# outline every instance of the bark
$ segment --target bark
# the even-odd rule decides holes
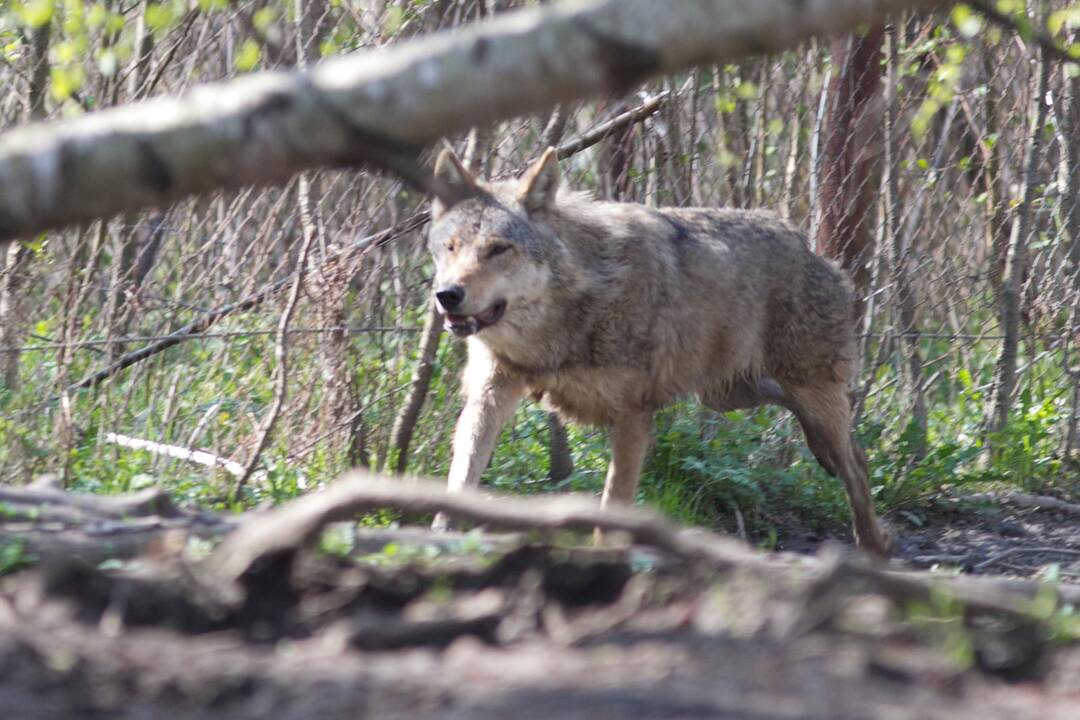
[[[196,193],[279,181],[308,168],[373,163],[390,168],[423,187],[427,176],[417,173],[414,160],[420,148],[443,136],[599,93],[624,91],[650,77],[693,66],[786,49],[814,34],[845,31],[903,9],[942,5],[936,0],[807,0],[795,11],[788,0],[705,0],[673,4],[644,0],[596,0],[507,13],[492,21],[326,62],[307,72],[253,74],[226,84],[204,86],[180,98],[153,100],[52,125],[17,129],[0,138],[0,241],[115,213],[165,205]]]
[[[1064,150],[1066,166],[1065,183],[1062,194],[1064,200],[1063,227],[1068,248],[1068,258],[1071,281],[1068,292],[1071,298],[1070,326],[1066,329],[1070,333],[1072,353],[1066,354],[1067,371],[1073,384],[1071,408],[1064,434],[1064,455],[1069,458],[1080,446],[1080,373],[1080,362],[1075,361],[1077,346],[1080,342],[1080,311],[1077,307],[1080,303],[1080,74],[1069,78],[1066,72],[1067,84],[1062,134],[1067,144]],[[1069,355],[1074,358],[1075,367],[1069,364]]]
[[[554,108],[551,113],[545,124],[545,128],[542,137],[542,147],[548,147],[558,145],[564,133],[570,114],[562,104]]]
[[[549,479],[553,481],[560,481],[570,476],[574,469],[573,459],[570,451],[569,442],[566,429],[557,414],[548,412],[547,417],[547,422],[549,438]]]
[[[1035,197],[1043,151],[1043,134],[1047,113],[1046,95],[1050,68],[1043,50],[1039,52],[1037,88],[1031,97],[1034,104],[1027,145],[1023,187],[1019,205],[1016,209],[1011,230],[1005,280],[1000,293],[1000,314],[1003,338],[997,366],[993,405],[987,428],[989,433],[1001,432],[1008,424],[1016,382],[1021,314],[1021,296],[1028,255],[1028,242],[1030,231],[1031,207]]]
[[[871,282],[870,262],[874,253],[874,196],[879,185],[881,143],[876,130],[881,124],[881,83],[884,68],[882,52],[884,27],[878,24],[862,35],[834,41],[832,51],[839,67],[829,86],[829,114],[825,126],[820,164],[822,171],[819,192],[820,222],[817,228],[816,247],[818,253],[839,260],[855,281],[859,325],[865,312],[865,301]]]
[[[580,136],[557,146],[557,154],[559,159],[564,159],[595,145],[602,141],[656,113],[671,96],[669,92],[663,92],[636,107],[599,124]]]
[[[207,559],[205,569],[215,585],[228,595],[251,569],[270,558],[296,549],[314,538],[327,524],[354,518],[358,513],[387,508],[401,509],[411,513],[442,513],[499,528],[542,530],[590,530],[596,527],[629,534],[634,541],[685,559],[701,561],[720,569],[744,563],[748,566],[765,567],[766,561],[740,542],[714,534],[682,529],[653,511],[631,506],[602,509],[595,500],[577,496],[552,496],[540,498],[500,497],[497,502],[475,491],[448,494],[443,484],[418,481],[403,482],[355,470],[339,479],[320,492],[307,495],[273,509],[248,522],[224,540]]]
[[[400,474],[406,471],[408,463],[408,454],[411,440],[428,392],[435,365],[434,360],[443,330],[443,317],[432,305],[428,310],[423,327],[417,361],[411,378],[409,392],[394,422],[391,434],[392,459],[395,471]]]
[[[912,451],[914,459],[919,460],[926,456],[927,446],[928,413],[924,390],[923,365],[916,325],[916,302],[912,280],[914,260],[912,249],[913,232],[900,233],[899,223],[900,211],[899,182],[896,154],[896,117],[897,103],[896,90],[899,70],[898,53],[898,34],[894,25],[888,34],[889,45],[885,133],[885,163],[887,200],[886,219],[886,231],[893,244],[893,259],[899,319],[898,327],[907,356],[905,367],[908,394],[911,399],[911,422],[917,430]],[[946,130],[939,143],[939,155],[946,144],[948,135]]]
[[[987,199],[984,214],[987,246],[990,250],[989,278],[994,297],[995,305],[999,305],[1009,243],[1008,203],[1001,186],[1000,172],[1001,148],[995,143],[988,151],[982,175]],[[993,85],[996,72],[992,55],[989,51],[983,53],[983,76],[989,90],[985,95],[983,103],[986,120],[985,137],[997,136],[999,129],[998,92]]]

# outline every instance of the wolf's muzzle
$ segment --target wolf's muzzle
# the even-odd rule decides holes
[[[459,285],[455,285],[436,291],[435,295],[439,304],[444,311],[450,312],[459,307],[464,300],[465,296],[465,289]]]

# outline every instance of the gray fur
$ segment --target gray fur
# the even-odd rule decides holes
[[[440,157],[444,179],[471,190],[452,203],[436,207],[428,242],[436,263],[436,288],[458,286],[466,290],[460,316],[485,318],[505,301],[502,318],[468,337],[469,359],[463,382],[467,402],[456,431],[449,487],[454,490],[477,484],[501,428],[522,396],[530,393],[568,420],[612,427],[613,452],[603,502],[633,502],[655,411],[680,397],[696,395],[711,408],[726,410],[773,403],[790,408],[799,418],[812,451],[827,470],[843,479],[854,512],[857,543],[880,556],[887,553],[888,539],[877,520],[867,486],[865,458],[850,434],[849,388],[856,372],[853,291],[842,270],[809,251],[804,234],[770,213],[729,209],[653,209],[636,204],[595,202],[582,194],[559,192],[556,160],[551,150],[519,180],[487,186],[461,174],[461,165]],[[481,326],[475,323],[457,327],[463,334]]]

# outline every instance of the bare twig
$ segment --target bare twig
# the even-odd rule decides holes
[[[1024,509],[1047,510],[1062,513],[1075,518],[1080,518],[1080,504],[1071,503],[1049,496],[1028,494],[1014,491],[1006,492],[992,492],[968,494],[956,497],[956,501],[1000,503]]]
[[[999,563],[1003,560],[1017,555],[1028,554],[1050,554],[1074,556],[1075,557],[1080,556],[1080,550],[1065,548],[1041,547],[1015,547],[1004,550],[976,564],[973,568],[978,571]]]
[[[442,136],[606,92],[622,92],[649,78],[710,62],[720,62],[786,49],[821,32],[840,32],[881,19],[890,12],[938,6],[943,0],[831,0],[793,8],[786,0],[759,0],[734,11],[726,0],[670,4],[644,0],[596,0],[509,12],[486,23],[397,44],[388,50],[347,55],[297,73],[255,73],[227,84],[203,86],[182,98],[156,99],[51,126],[33,126],[6,133],[0,141],[0,242],[113,214],[169,204],[198,193],[278,182],[315,167],[375,164],[421,186],[430,174],[414,175],[416,153]]]
[[[1023,24],[1018,23],[1014,17],[997,9],[989,0],[964,0],[981,14],[993,23],[1013,32],[1017,32],[1026,39],[1032,39],[1048,54],[1065,63],[1080,64],[1080,59],[1072,54],[1068,49],[1058,45],[1050,35],[1043,30],[1036,28],[1030,18],[1024,17]]]
[[[220,320],[235,313],[248,311],[268,300],[295,281],[296,272],[264,287],[258,291],[238,301],[215,308],[201,318],[178,329],[163,339],[122,356],[113,364],[67,387],[68,392],[93,387],[128,367],[155,355],[186,340],[198,337]],[[326,273],[336,266],[345,264],[353,257],[384,245],[394,239],[423,227],[428,222],[429,214],[425,211],[415,214],[400,224],[365,237],[340,253],[330,258],[321,265]]]
[[[244,467],[239,463],[203,450],[195,450],[179,446],[162,443],[109,432],[105,437],[105,442],[127,448],[147,451],[153,454],[182,460],[209,467],[220,468],[237,477],[243,475]]]
[[[149,358],[186,340],[203,337],[208,329],[223,318],[236,313],[249,311],[275,296],[294,281],[296,272],[269,284],[241,300],[221,306],[210,311],[201,318],[144,347],[121,356],[116,362],[68,386],[68,392],[94,387],[122,370]],[[401,223],[358,240],[339,254],[329,257],[316,269],[317,273],[327,274],[335,267],[344,265],[351,259],[424,227],[431,217],[426,210],[414,214]],[[663,93],[638,107],[601,124],[579,137],[570,140],[557,148],[559,158],[565,158],[599,143],[614,130],[642,120],[655,113],[669,94]]]
[[[558,159],[564,159],[597,144],[621,129],[642,121],[656,113],[671,96],[671,92],[665,91],[634,108],[598,125],[584,134],[560,145],[557,149]]]
[[[285,306],[280,316],[275,345],[275,382],[272,403],[262,422],[254,447],[232,491],[233,498],[237,499],[245,485],[252,476],[286,401],[288,385],[288,330],[298,303],[307,269],[310,254],[318,234],[310,218],[307,190],[308,186],[306,176],[301,176],[298,185],[298,194],[302,217],[307,217],[307,221],[302,223],[302,241],[297,260],[297,267]]]

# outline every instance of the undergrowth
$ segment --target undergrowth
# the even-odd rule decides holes
[[[870,459],[872,492],[879,510],[920,524],[924,499],[947,488],[973,484],[992,484],[1071,497],[1077,491],[1058,454],[1061,427],[1068,411],[1068,389],[1053,355],[1040,360],[1025,373],[1008,426],[987,438],[983,429],[993,365],[993,353],[985,352],[977,365],[940,377],[927,394],[926,454],[920,457],[919,426],[912,420],[895,362],[878,368],[856,433]],[[682,522],[744,533],[751,539],[768,546],[786,532],[846,533],[848,511],[841,483],[823,472],[805,446],[800,428],[787,412],[776,408],[719,415],[687,400],[657,414],[655,440],[645,467],[638,499]],[[348,465],[343,454],[319,443],[297,456],[287,426],[275,433],[258,469],[264,479],[253,484],[236,503],[229,501],[233,478],[222,472],[102,443],[103,434],[116,427],[97,391],[74,394],[74,416],[91,419],[79,428],[63,468],[69,488],[113,494],[159,484],[169,488],[178,500],[218,509],[239,509],[263,502],[281,503],[332,480]],[[124,398],[131,434],[180,445],[208,448],[228,457],[237,437],[250,436],[273,397],[266,360],[219,340],[179,347],[157,361],[183,388],[174,394],[171,422],[162,420],[161,388],[144,381],[127,386],[122,378],[106,395]],[[606,432],[591,428],[568,428],[575,472],[560,483],[549,481],[546,413],[532,402],[524,404],[503,434],[484,480],[487,485],[513,493],[565,491],[600,493],[609,456]],[[411,448],[409,471],[420,475],[444,476],[449,464],[451,435],[461,400],[456,386],[463,353],[458,343],[442,342],[431,391]],[[376,363],[376,347],[356,348],[373,359],[355,368],[367,426],[373,429],[369,447],[375,468],[388,458],[386,437],[401,395],[389,391],[407,385],[415,357],[407,353],[392,363]],[[56,470],[57,459],[50,455],[57,410],[52,404],[39,413],[0,419],[0,453],[10,453],[14,443],[39,471]],[[299,351],[292,362],[301,383],[305,373],[318,372],[313,358]],[[29,397],[0,397],[6,407],[34,407]],[[373,524],[395,521],[395,514],[372,516]],[[195,419],[199,427],[196,441],[188,428]]]

